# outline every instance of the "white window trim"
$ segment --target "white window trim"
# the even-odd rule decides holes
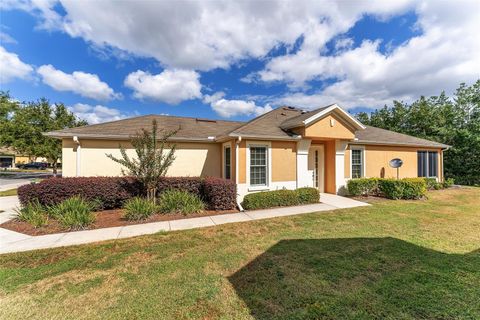
[[[272,175],[272,165],[271,142],[267,141],[246,141],[247,148],[246,161],[246,180],[248,188],[248,191],[255,191],[270,190],[270,186],[273,184],[271,179]],[[250,147],[267,147],[267,184],[266,186],[251,186],[250,183]]]
[[[233,175],[232,168],[232,152],[233,150],[231,142],[226,142],[222,144],[222,178],[225,179],[226,179],[225,165],[225,150],[228,146],[230,149],[230,180],[231,180]]]
[[[354,146],[350,146],[350,179],[354,179],[353,176],[352,171],[353,173],[352,166],[353,162],[352,161],[353,150],[361,150],[362,152],[362,174],[361,178],[366,178],[366,157],[365,146],[356,145]]]

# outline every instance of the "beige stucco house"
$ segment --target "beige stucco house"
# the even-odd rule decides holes
[[[214,176],[234,180],[237,185],[240,200],[247,193],[265,190],[290,189],[307,186],[317,187],[321,192],[342,193],[347,180],[358,177],[396,177],[397,171],[389,166],[389,161],[394,158],[403,159],[403,165],[399,170],[399,177],[428,176],[443,180],[443,152],[448,146],[443,144],[364,125],[337,105],[332,105],[307,112],[291,107],[281,107],[247,122],[242,122],[168,116],[150,115],[52,132],[46,134],[61,139],[63,146],[63,176],[115,176],[121,174],[121,166],[105,156],[109,153],[120,157],[119,145],[125,146],[133,157],[134,153],[128,138],[142,128],[150,129],[153,118],[157,120],[160,129],[179,131],[171,140],[177,146],[176,159],[168,172],[168,176]]]

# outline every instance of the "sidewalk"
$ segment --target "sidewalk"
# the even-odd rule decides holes
[[[322,203],[299,206],[250,211],[212,216],[150,223],[117,227],[63,233],[40,236],[30,236],[0,228],[0,253],[6,253],[17,252],[90,243],[107,240],[112,240],[156,233],[162,231],[170,231],[190,229],[213,226],[222,224],[257,220],[315,212],[322,211],[327,211],[344,208],[349,208],[368,205],[368,204],[339,196],[322,194],[321,199]]]

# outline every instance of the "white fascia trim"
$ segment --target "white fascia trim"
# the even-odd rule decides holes
[[[271,141],[248,141],[247,139],[246,144],[247,149],[246,156],[246,183],[248,187],[248,191],[255,191],[268,190],[272,184],[272,162]],[[258,146],[267,148],[267,186],[250,186],[250,147],[252,146]]]
[[[335,110],[339,111],[341,114],[347,118],[347,120],[351,121],[357,129],[366,129],[366,128],[363,124],[353,117],[347,112],[342,109],[341,107],[336,104],[333,104],[333,105],[303,121],[303,124],[306,125],[310,124],[310,123],[315,121],[320,118]]]
[[[362,152],[362,176],[361,178],[366,178],[366,157],[365,146],[361,145],[353,145],[355,146],[350,145],[350,164],[349,168],[350,170],[349,179],[353,179],[352,174],[352,150],[361,150]]]

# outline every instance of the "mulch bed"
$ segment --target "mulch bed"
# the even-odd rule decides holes
[[[128,221],[123,218],[124,209],[117,209],[115,210],[106,210],[95,213],[96,217],[96,221],[90,226],[86,230],[140,224],[163,221],[185,219],[190,218],[211,216],[239,212],[238,210],[212,211],[205,211],[201,213],[188,215],[176,214],[156,214],[145,220],[139,221]],[[11,220],[0,225],[0,227],[13,231],[33,236],[36,236],[63,232],[78,231],[76,230],[70,230],[64,227],[58,222],[56,220],[50,219],[48,225],[39,228],[35,228],[29,224],[23,221]]]

